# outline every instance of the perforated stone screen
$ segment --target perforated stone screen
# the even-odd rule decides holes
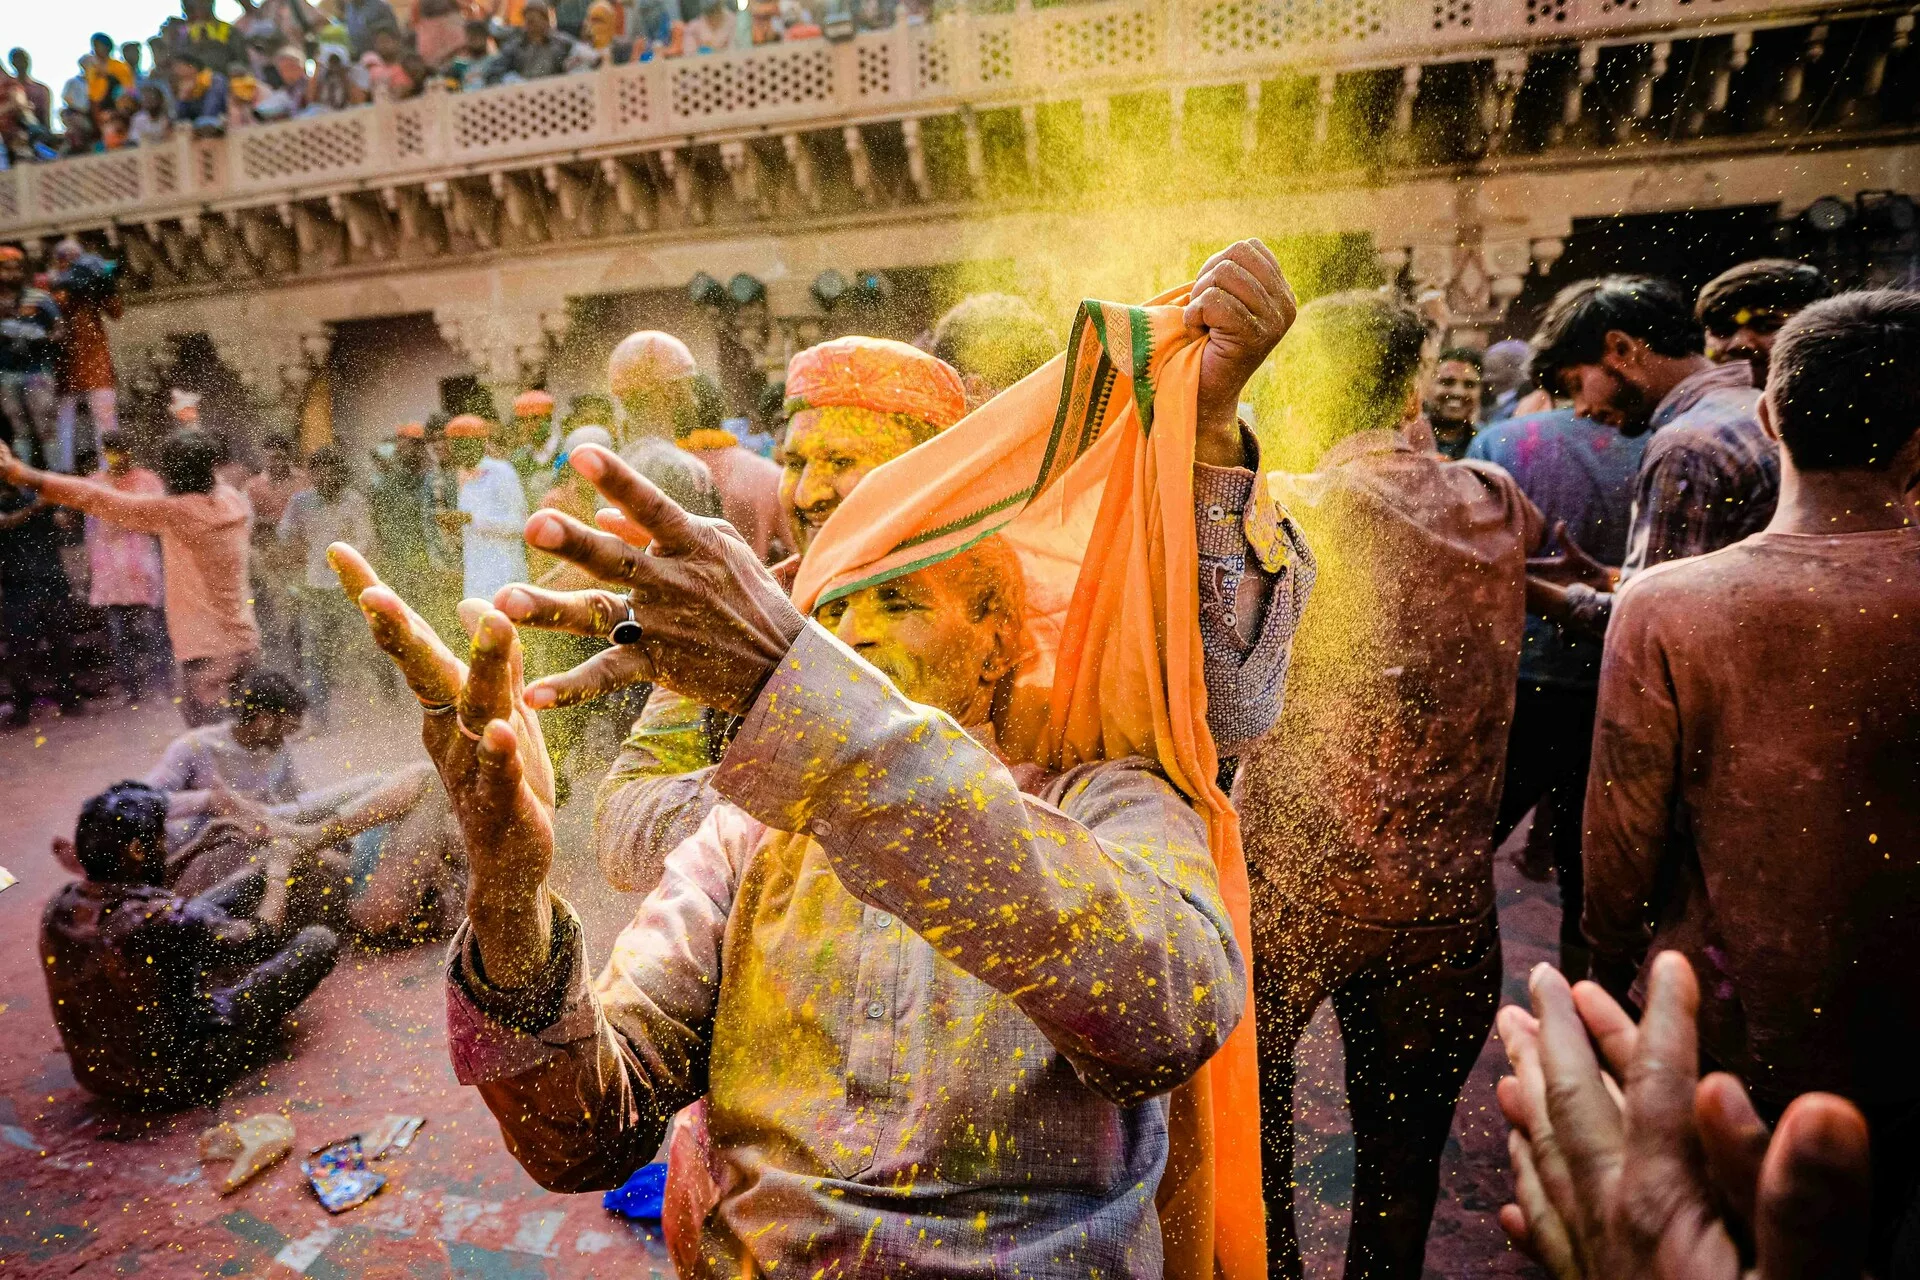
[[[653,117],[649,82],[639,74],[627,74],[618,81],[614,97],[615,127],[622,132],[638,130],[652,123]]]
[[[978,33],[979,79],[982,84],[995,84],[1010,81],[1014,74],[1013,38],[1010,30],[1003,28],[999,30],[986,30]]]
[[[396,107],[394,117],[394,145],[396,156],[403,159],[422,157],[427,153],[428,125],[425,104],[415,102],[401,104]]]
[[[1354,44],[1375,38],[1385,32],[1390,0],[1225,0],[1218,4],[1201,8],[1197,25],[1200,50],[1207,56],[1232,57],[1291,49],[1310,54],[1316,46]]]
[[[671,74],[672,110],[678,118],[701,118],[725,114],[831,102],[836,94],[831,50],[822,42],[769,54],[764,51],[749,59],[725,60],[702,58],[674,63]]]
[[[254,126],[238,133],[241,173],[247,181],[304,175],[358,167],[366,163],[368,119],[360,112],[335,116],[317,117],[283,124]]]
[[[1054,75],[1071,75],[1137,65],[1159,59],[1162,27],[1151,12],[1142,8],[1056,21],[1045,28],[1044,46],[1047,70]]]
[[[454,97],[453,147],[457,151],[480,150],[591,133],[595,124],[595,97],[592,77],[571,75],[517,86],[510,92],[484,93]]]
[[[951,80],[951,57],[946,43],[937,32],[921,27],[914,31],[915,67],[915,89],[920,92],[935,91],[947,88]]]
[[[178,192],[181,184],[177,158],[172,152],[162,151],[151,156],[151,171],[155,195],[170,195]]]
[[[891,96],[893,90],[892,61],[892,49],[890,45],[862,45],[857,51],[858,94],[863,99]]]
[[[40,213],[54,215],[104,206],[135,202],[141,196],[141,185],[138,157],[124,152],[120,155],[85,157],[44,166],[37,171]]]
[[[0,172],[0,217],[18,218],[20,214],[19,178],[15,172]]]
[[[1432,8],[1433,14],[1432,28],[1437,31],[1471,28],[1473,24],[1474,10],[1474,0],[1433,0]]]

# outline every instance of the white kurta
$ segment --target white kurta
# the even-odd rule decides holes
[[[504,460],[487,456],[459,488],[458,509],[473,516],[463,531],[464,596],[490,600],[499,588],[511,582],[527,582],[529,575],[523,535],[528,512],[524,493],[515,469]]]

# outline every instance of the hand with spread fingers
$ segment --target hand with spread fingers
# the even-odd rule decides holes
[[[1657,958],[1649,978],[1645,1015],[1637,1025],[1599,986],[1587,981],[1570,988],[1560,973],[1543,964],[1531,975],[1532,1015],[1515,1005],[1502,1008],[1497,1025],[1515,1074],[1499,1081],[1498,1100],[1510,1123],[1516,1202],[1501,1208],[1500,1221],[1514,1242],[1561,1280],[1841,1280],[1863,1275],[1870,1201],[1867,1134],[1864,1120],[1852,1105],[1832,1095],[1808,1094],[1793,1101],[1770,1136],[1738,1080],[1721,1072],[1698,1080],[1697,985],[1686,958],[1671,951]],[[1754,1259],[1743,1259],[1737,1240],[1751,1238]],[[1595,1043],[1614,1074],[1602,1074]]]
[[[1236,423],[1241,393],[1251,377],[1293,324],[1298,304],[1276,256],[1260,239],[1249,239],[1234,244],[1208,259],[1192,289],[1183,317],[1187,330],[1209,337],[1202,354],[1197,407],[1198,416],[1197,461],[1230,468],[1246,465]]]
[[[580,568],[607,587],[563,592],[512,584],[496,594],[495,605],[514,623],[618,641],[573,670],[540,678],[526,689],[526,705],[540,709],[582,702],[640,682],[653,681],[708,706],[743,714],[804,626],[804,619],[749,545],[724,522],[690,515],[608,449],[586,444],[568,460],[612,505],[597,516],[598,530],[554,510],[534,513],[527,525],[527,544]]]
[[[424,709],[422,736],[458,819],[469,860],[468,915],[489,981],[505,989],[525,985],[540,973],[548,957],[553,919],[545,882],[553,855],[553,777],[537,719],[525,709],[522,697],[522,656],[517,633],[508,619],[481,601],[463,601],[460,616],[471,635],[470,664],[461,662],[418,615],[377,577],[360,552],[336,542],[327,554],[347,596],[359,605],[380,648],[393,660]]]

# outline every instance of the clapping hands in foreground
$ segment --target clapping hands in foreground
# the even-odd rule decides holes
[[[1595,983],[1568,986],[1561,974],[1543,963],[1530,976],[1532,1013],[1513,1005],[1501,1009],[1497,1026],[1515,1074],[1499,1081],[1499,1102],[1513,1129],[1509,1137],[1517,1203],[1502,1207],[1500,1218],[1511,1239],[1561,1280],[1802,1280],[1813,1277],[1859,1280],[1867,1254],[1870,1172],[1866,1123],[1857,1108],[1833,1095],[1809,1094],[1794,1100],[1770,1134],[1738,1080],[1722,1072],[1698,1079],[1697,984],[1686,958],[1670,951],[1657,957],[1648,982],[1645,1014],[1638,1024]]]

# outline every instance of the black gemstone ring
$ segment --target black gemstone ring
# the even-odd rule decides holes
[[[644,631],[635,618],[631,598],[627,602],[627,613],[625,618],[616,622],[609,633],[608,640],[615,645],[634,645],[639,643]]]

